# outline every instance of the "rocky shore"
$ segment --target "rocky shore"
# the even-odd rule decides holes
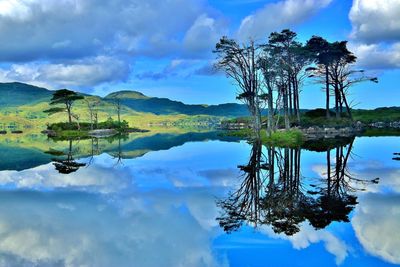
[[[363,131],[363,127],[349,127],[337,128],[315,127],[310,127],[308,128],[298,128],[303,134],[305,139],[308,140],[316,139],[327,138],[347,137],[354,136],[361,133]]]
[[[378,128],[400,128],[400,121],[396,121],[394,122],[376,122],[369,124],[369,127]]]

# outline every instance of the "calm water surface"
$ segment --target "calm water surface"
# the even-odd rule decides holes
[[[392,266],[400,263],[400,161],[393,160],[393,153],[400,152],[400,137],[360,137],[331,144],[309,144],[303,149],[287,149],[267,147],[229,139],[222,140],[215,134],[198,134],[179,135],[162,134],[148,137],[132,136],[128,138],[110,140],[52,141],[36,136],[18,140],[3,138],[0,143],[0,266],[265,266]]]

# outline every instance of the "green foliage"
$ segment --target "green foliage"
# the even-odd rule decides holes
[[[314,126],[325,127],[335,127],[333,128],[342,127],[346,127],[351,126],[355,123],[348,118],[340,118],[338,119],[334,117],[332,117],[328,119],[321,117],[311,118],[306,116],[302,116],[301,119],[301,126],[304,127],[310,127]]]
[[[268,136],[265,129],[261,131],[261,137],[262,143],[270,146],[281,147],[297,147],[301,146],[304,142],[304,137],[302,132],[296,129],[290,130],[285,130],[273,132],[271,136]],[[251,129],[240,129],[242,130],[229,131],[225,131],[224,134],[226,136],[239,137],[250,140],[254,139],[253,133]]]
[[[61,112],[65,112],[66,110],[65,108],[57,107],[53,107],[55,108],[51,108],[43,111],[44,113],[48,113],[50,115],[55,114]]]
[[[298,130],[294,129],[293,130],[281,131],[279,131],[273,132],[271,136],[267,136],[266,132],[264,131],[263,131],[261,136],[263,143],[263,144],[267,144],[272,146],[281,147],[297,147],[301,146],[304,142],[304,137],[302,132]]]
[[[99,122],[96,128],[96,125],[92,125],[94,129],[115,129],[121,131],[125,131],[129,129],[129,125],[127,121],[124,120],[121,122],[116,121],[111,118],[108,118],[107,120],[103,122]],[[56,132],[69,131],[77,131],[78,127],[76,123],[68,124],[70,123],[61,122],[59,123],[55,123],[48,125],[48,130],[51,130]],[[87,131],[91,130],[91,123],[86,122],[82,122],[81,121],[80,126],[81,131]]]
[[[309,110],[301,114],[301,127],[310,127],[314,126],[327,127],[346,127],[353,126],[355,122],[359,121],[365,124],[369,124],[375,122],[384,122],[386,123],[400,121],[400,107],[385,107],[372,110],[352,110],[353,118],[353,122],[346,113],[341,113],[341,118],[337,119],[335,116],[334,112],[331,111],[331,118],[327,119],[325,116],[325,109],[318,108],[318,109]],[[238,117],[240,118],[229,119],[222,122],[225,123],[237,123],[241,122],[246,123],[251,123],[250,117]],[[296,118],[291,116],[290,121],[292,125],[296,124]],[[284,123],[282,117],[278,126],[280,127],[284,127]],[[267,117],[263,117],[263,121],[266,121]],[[275,116],[275,120],[278,118]]]
[[[100,122],[98,125],[97,129],[116,129],[125,130],[129,128],[129,126],[128,122],[124,120],[120,122],[114,120],[110,117],[104,122]]]
[[[63,122],[58,122],[60,123],[55,123],[48,125],[47,129],[50,130],[58,132],[65,131],[73,131],[77,130],[77,123],[71,124]],[[81,130],[89,130],[90,128],[90,123],[86,123],[82,122],[84,123],[80,123]]]
[[[55,91],[51,100],[50,105],[62,104],[71,103],[74,101],[83,99],[84,97],[81,95],[80,95],[73,91],[66,89],[61,89],[56,91]]]
[[[80,140],[87,139],[91,138],[87,130],[79,130],[81,131],[75,130],[63,130],[58,132],[57,131],[57,136],[53,136],[50,138],[54,141],[64,141],[74,139]]]
[[[367,124],[374,122],[387,122],[400,121],[400,107],[382,107],[384,108],[379,108],[372,110],[353,110],[353,116],[355,121],[360,121]]]
[[[310,110],[304,113],[304,116],[310,118],[326,118],[326,109],[318,108],[316,109]],[[333,116],[335,116],[335,113],[331,111],[330,110],[330,115]]]
[[[53,114],[66,111],[68,114],[69,123],[71,124],[72,122],[72,115],[73,115],[71,111],[73,103],[77,100],[80,100],[85,98],[83,96],[76,93],[67,89],[61,89],[54,92],[52,97],[50,101],[50,105],[54,105],[61,104],[65,105],[65,108],[58,107],[56,108],[51,108],[47,110],[43,111],[50,114]]]

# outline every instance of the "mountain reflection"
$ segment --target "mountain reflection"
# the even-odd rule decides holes
[[[357,203],[356,190],[363,190],[365,183],[378,183],[378,178],[371,181],[358,179],[349,172],[347,165],[353,148],[354,138],[349,138],[340,141],[315,143],[306,148],[326,153],[326,169],[321,178],[311,178],[303,177],[301,173],[301,148],[280,148],[268,146],[264,149],[260,141],[255,141],[252,146],[248,164],[239,166],[242,182],[236,191],[230,193],[227,198],[218,200],[217,204],[221,209],[221,214],[217,219],[221,227],[228,233],[237,230],[245,223],[252,225],[256,227],[260,225],[270,225],[275,233],[283,233],[289,236],[299,232],[301,223],[307,221],[316,229],[323,229],[333,222],[349,222],[349,215]]]

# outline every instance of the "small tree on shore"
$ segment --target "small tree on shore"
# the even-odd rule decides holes
[[[121,112],[122,108],[121,99],[117,96],[112,99],[112,103],[114,106],[116,110],[117,114],[118,123],[120,124],[121,122]]]
[[[88,107],[90,122],[91,131],[92,130],[94,129],[95,126],[97,129],[98,123],[98,106],[100,102],[98,99],[92,100],[86,99],[86,102]]]
[[[68,120],[69,124],[72,124],[72,117],[73,119],[72,108],[73,104],[76,100],[80,100],[85,98],[73,91],[66,89],[61,89],[56,91],[55,91],[51,100],[50,105],[55,105],[62,104],[66,106],[64,107],[57,107],[46,110],[44,112],[51,114],[53,114],[61,112],[67,112],[68,116]]]

